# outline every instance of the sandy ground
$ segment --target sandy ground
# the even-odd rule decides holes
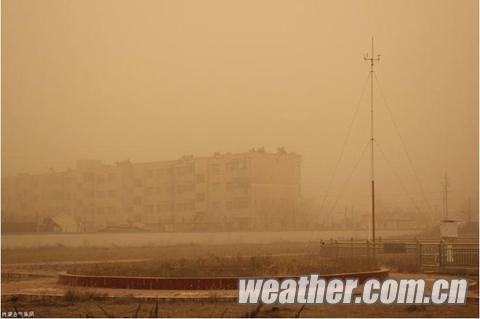
[[[28,261],[22,254],[28,258],[32,251],[18,252],[18,259],[12,263],[2,265],[2,272],[20,274],[21,276],[13,277],[3,276],[1,289],[2,297],[2,312],[27,312],[33,311],[36,317],[213,317],[293,317],[297,316],[304,317],[479,317],[478,288],[469,291],[469,300],[463,305],[361,305],[303,305],[265,305],[258,309],[251,305],[239,305],[236,300],[237,291],[213,291],[143,290],[71,287],[64,286],[57,283],[57,272],[64,265],[83,263],[105,263],[96,255],[88,258],[88,252],[78,261],[78,251],[71,251],[72,255],[65,255],[58,261],[45,260],[45,252],[36,256],[35,262]],[[427,289],[439,275],[422,274],[391,273],[390,278],[422,278],[427,281]],[[122,252],[114,262],[133,262],[143,260],[144,254],[129,255]],[[276,253],[292,253],[280,251]]]
[[[207,301],[201,302],[194,302],[177,300],[157,303],[153,300],[141,301],[129,299],[110,300],[69,301],[61,300],[18,300],[14,302],[2,302],[2,311],[33,311],[36,317],[84,317],[88,316],[95,317],[297,317],[422,317],[469,317],[478,318],[478,302],[468,302],[464,305],[437,305],[417,306],[395,305],[308,305],[304,307],[297,305],[288,306],[276,305],[263,306],[257,312],[255,306],[245,305],[240,305],[236,302]]]
[[[302,317],[442,317],[478,317],[478,295],[475,290],[469,291],[469,296],[474,298],[469,299],[465,305],[456,305],[452,306],[444,305],[411,306],[403,305],[308,305],[304,307],[300,305],[283,306],[283,305],[264,306],[254,315],[256,306],[240,305],[236,302],[237,291],[198,291],[117,289],[77,287],[73,289],[79,295],[71,300],[63,296],[72,288],[57,284],[57,276],[49,276],[7,281],[2,284],[2,311],[33,311],[36,317],[83,317],[91,315],[99,317],[132,317],[136,316],[201,317],[221,316],[226,317],[253,316],[268,317],[290,317],[298,315]],[[410,274],[391,273],[391,278],[425,278],[428,287],[438,275]],[[86,295],[95,296],[84,299]]]

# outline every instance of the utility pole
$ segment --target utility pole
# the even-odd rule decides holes
[[[444,175],[444,181],[441,183],[443,187],[443,210],[444,218],[447,219],[448,219],[448,196],[449,186],[449,182],[448,177],[446,172]]]
[[[380,54],[375,56],[374,49],[374,39],[372,36],[371,53],[370,57],[368,53],[364,56],[364,60],[370,62],[370,71],[371,89],[370,118],[370,139],[371,161],[371,204],[372,226],[372,233],[373,255],[375,261],[376,254],[375,241],[376,243],[375,228],[375,194],[374,171],[374,91],[373,87],[374,77],[374,68],[375,62],[380,62]]]
[[[467,213],[467,220],[469,224],[471,221],[471,197],[468,197]]]
[[[354,207],[352,206],[350,210],[350,223],[351,229],[354,229],[355,228],[354,224],[355,226],[354,215]]]

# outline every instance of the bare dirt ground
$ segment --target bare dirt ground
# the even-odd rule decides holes
[[[2,311],[33,311],[36,317],[84,317],[88,316],[99,317],[297,317],[427,317],[478,317],[478,303],[468,302],[464,305],[428,305],[424,306],[406,305],[309,305],[303,306],[299,305],[286,306],[278,305],[263,306],[258,310],[256,306],[240,305],[236,302],[224,302],[211,299],[203,302],[194,302],[174,301],[156,304],[155,300],[142,301],[123,299],[104,301],[100,300],[78,301],[48,301],[44,300],[30,301],[2,302]]]
[[[183,291],[141,290],[97,288],[74,288],[63,286],[57,283],[57,272],[67,270],[92,270],[99,265],[101,270],[109,270],[118,265],[120,270],[142,265],[149,271],[148,263],[168,262],[177,265],[179,260],[186,258],[195,259],[209,257],[216,261],[219,256],[248,257],[269,256],[285,258],[298,258],[299,262],[316,260],[312,257],[317,247],[315,244],[277,244],[271,245],[203,246],[158,247],[128,248],[74,248],[54,247],[34,250],[28,249],[2,251],[2,271],[15,275],[2,277],[2,311],[34,312],[35,317],[212,317],[296,317],[478,317],[478,299],[469,299],[465,305],[423,305],[311,305],[301,306],[265,305],[258,309],[254,306],[240,305],[236,302],[236,291]],[[427,284],[439,275],[413,274],[391,272],[391,278],[423,278],[427,280]],[[473,289],[468,295],[475,297],[477,292]]]

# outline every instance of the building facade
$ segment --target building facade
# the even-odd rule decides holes
[[[68,224],[68,231],[95,231],[122,226],[134,227],[147,230],[185,231],[192,230],[269,230],[294,228],[298,219],[300,195],[301,159],[299,155],[279,149],[276,153],[268,153],[261,149],[238,154],[218,154],[208,157],[185,156],[178,160],[143,163],[119,162],[109,165],[93,160],[79,160],[75,168],[60,172],[53,171],[38,175],[25,174],[2,178],[2,221],[4,225],[19,222],[34,222],[38,224],[47,217]]]

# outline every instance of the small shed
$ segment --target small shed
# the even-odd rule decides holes
[[[440,230],[440,234],[443,240],[444,239],[454,239],[458,238],[458,231],[461,220],[447,219],[445,219],[441,221]]]

